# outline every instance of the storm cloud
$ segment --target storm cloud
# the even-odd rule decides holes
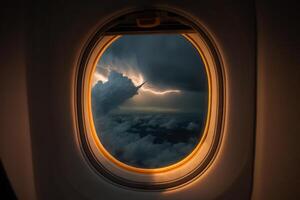
[[[207,87],[206,82],[207,82],[205,68],[202,60],[198,52],[190,42],[182,36],[177,34],[171,35],[125,35],[113,42],[106,50],[99,62],[98,65],[103,67],[110,65],[116,67],[120,66],[123,69],[133,68],[141,72],[149,84],[153,85],[158,88],[176,88],[182,90],[194,91],[198,92],[205,91]],[[101,67],[97,70],[102,71]]]
[[[138,88],[133,84],[132,80],[125,76],[124,76],[120,73],[114,71],[110,71],[108,78],[108,81],[104,83],[102,81],[98,81],[94,87],[92,89],[92,104],[93,110],[95,114],[100,116],[106,114],[110,111],[117,107],[132,97],[137,94]]]

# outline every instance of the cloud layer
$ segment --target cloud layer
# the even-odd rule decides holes
[[[114,157],[123,162],[130,165],[145,168],[154,168],[166,166],[177,162],[189,154],[195,147],[199,138],[200,127],[196,126],[190,127],[190,123],[197,123],[196,121],[192,122],[189,120],[193,117],[180,116],[176,116],[168,114],[145,114],[133,115],[114,113],[98,119],[96,128],[101,141],[105,147]]]
[[[101,142],[108,151],[117,159],[127,164],[138,167],[147,168],[155,168],[164,166],[175,163],[185,157],[192,151],[200,137],[199,134],[201,132],[202,120],[198,114],[192,113],[164,113],[154,112],[150,113],[138,112],[128,112],[117,109],[136,94],[138,89],[129,78],[115,71],[111,71],[108,77],[108,81],[104,83],[99,82],[92,88],[92,107],[96,129]]]

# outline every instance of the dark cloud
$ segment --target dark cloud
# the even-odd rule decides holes
[[[99,66],[112,65],[119,66],[123,69],[133,67],[137,69],[141,72],[150,85],[160,88],[176,88],[181,90],[200,91],[205,91],[207,90],[205,70],[204,65],[197,51],[190,42],[182,36],[177,34],[171,35],[125,35],[113,42],[107,49],[100,60]]]
[[[96,84],[92,89],[92,105],[93,113],[100,116],[105,114],[117,107],[132,97],[137,94],[138,88],[134,86],[132,82],[128,77],[124,76],[120,73],[113,71],[112,70],[109,74],[107,82],[103,83],[99,80]]]

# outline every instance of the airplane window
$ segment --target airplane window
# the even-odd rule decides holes
[[[77,74],[76,106],[80,144],[86,159],[97,172],[112,181],[126,187],[147,190],[167,189],[181,185],[193,179],[207,169],[212,161],[218,148],[222,125],[222,73],[215,46],[202,28],[191,21],[175,13],[159,10],[150,9],[121,15],[110,22],[100,27],[89,40],[81,56]]]
[[[99,59],[92,75],[91,102],[93,119],[98,138],[106,151],[115,159],[127,165],[140,168],[159,168],[174,164],[184,158],[193,151],[201,139],[206,121],[208,106],[208,87],[206,70],[199,52],[187,38],[180,34],[147,34],[145,35],[123,35],[116,38],[105,50]]]

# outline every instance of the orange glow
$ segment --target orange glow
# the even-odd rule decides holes
[[[103,76],[103,75],[98,73],[94,73],[92,82],[93,82],[92,84],[93,86],[99,81],[105,82],[109,79],[107,77]]]

